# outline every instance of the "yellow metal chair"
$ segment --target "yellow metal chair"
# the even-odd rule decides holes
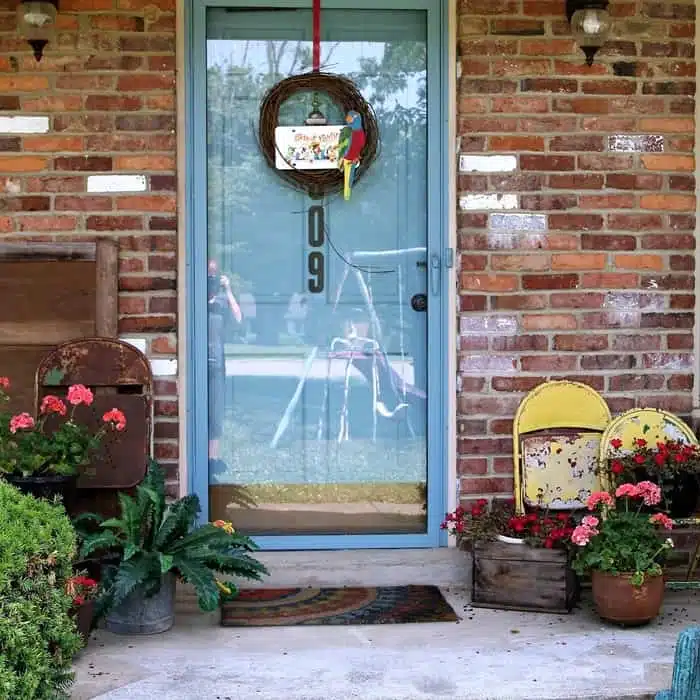
[[[601,441],[599,458],[601,464],[606,464],[612,450],[611,440],[616,439],[622,440],[621,450],[632,450],[635,438],[644,438],[651,447],[655,446],[657,442],[663,442],[667,439],[690,444],[699,444],[695,434],[687,424],[675,415],[660,409],[646,408],[637,408],[628,411],[615,418],[606,428]],[[604,475],[602,481],[604,488],[610,488]]]
[[[542,384],[531,391],[522,401],[515,416],[513,429],[514,481],[515,512],[522,513],[526,506],[544,506],[556,510],[575,510],[585,506],[585,501],[591,492],[600,488],[600,480],[596,472],[602,434],[611,419],[610,410],[602,396],[592,388],[582,383],[569,381],[550,381]]]
[[[690,427],[677,416],[659,409],[641,408],[628,411],[615,418],[606,429],[601,442],[599,459],[601,464],[606,464],[613,448],[610,443],[614,438],[622,441],[621,450],[631,450],[635,439],[644,438],[651,447],[667,439],[690,444],[699,444],[696,436]],[[668,588],[699,588],[698,582],[691,580],[700,561],[700,539],[691,557],[686,576],[686,582],[667,581]],[[700,520],[696,516],[675,521],[677,526],[699,526]],[[608,490],[610,486],[606,473],[602,477],[603,487]]]

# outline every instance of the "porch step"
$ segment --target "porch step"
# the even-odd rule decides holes
[[[261,582],[244,582],[245,587],[360,586],[401,585],[435,585],[443,587],[469,585],[471,574],[470,558],[466,553],[455,548],[439,548],[441,549],[371,550],[258,552],[256,557],[265,564],[271,574]],[[181,585],[177,587],[179,608],[189,609],[196,602],[192,589],[188,586]]]

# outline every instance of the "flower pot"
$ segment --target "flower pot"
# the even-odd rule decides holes
[[[631,581],[632,574],[622,574],[616,575],[599,571],[592,571],[592,588],[594,601],[597,612],[602,619],[623,625],[632,626],[645,625],[658,616],[664,598],[664,579],[662,575],[652,576],[647,575],[642,586],[634,586]]]
[[[94,600],[89,600],[82,604],[73,607],[70,612],[71,617],[73,617],[78,632],[82,638],[83,642],[83,646],[87,646],[91,629],[94,612]]]
[[[170,629],[174,621],[174,610],[176,579],[174,574],[171,572],[163,576],[160,589],[155,595],[147,598],[141,588],[135,589],[122,603],[107,614],[105,622],[106,629],[117,634],[134,635],[148,635],[161,633]]]
[[[700,488],[697,477],[693,474],[685,473],[680,473],[674,477],[669,494],[670,501],[669,514],[673,519],[685,518],[689,517],[695,513],[698,505],[698,500],[700,493]]]
[[[525,539],[516,538],[498,534],[496,536],[496,540],[503,543],[510,544],[525,544]]]
[[[61,496],[66,507],[71,503],[74,497],[76,489],[77,475],[50,475],[22,476],[9,474],[4,477],[6,481],[19,489],[22,493],[38,498],[53,499],[56,495]]]

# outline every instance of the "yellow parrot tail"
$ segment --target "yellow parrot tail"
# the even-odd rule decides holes
[[[351,181],[354,164],[348,160],[344,160],[343,164],[344,166],[344,198],[346,201],[350,200],[351,194]]]

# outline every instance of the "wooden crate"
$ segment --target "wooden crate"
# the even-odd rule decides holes
[[[115,240],[101,238],[96,241],[53,243],[44,242],[0,243],[0,286],[3,302],[0,306],[0,376],[8,376],[12,382],[10,411],[33,411],[36,368],[42,357],[58,344],[76,338],[94,336],[113,337],[117,335],[118,246]]]
[[[535,548],[525,545],[496,542],[479,543],[473,548],[472,605],[478,607],[537,612],[569,613],[578,599],[579,589],[577,577],[570,567],[566,551]]]

